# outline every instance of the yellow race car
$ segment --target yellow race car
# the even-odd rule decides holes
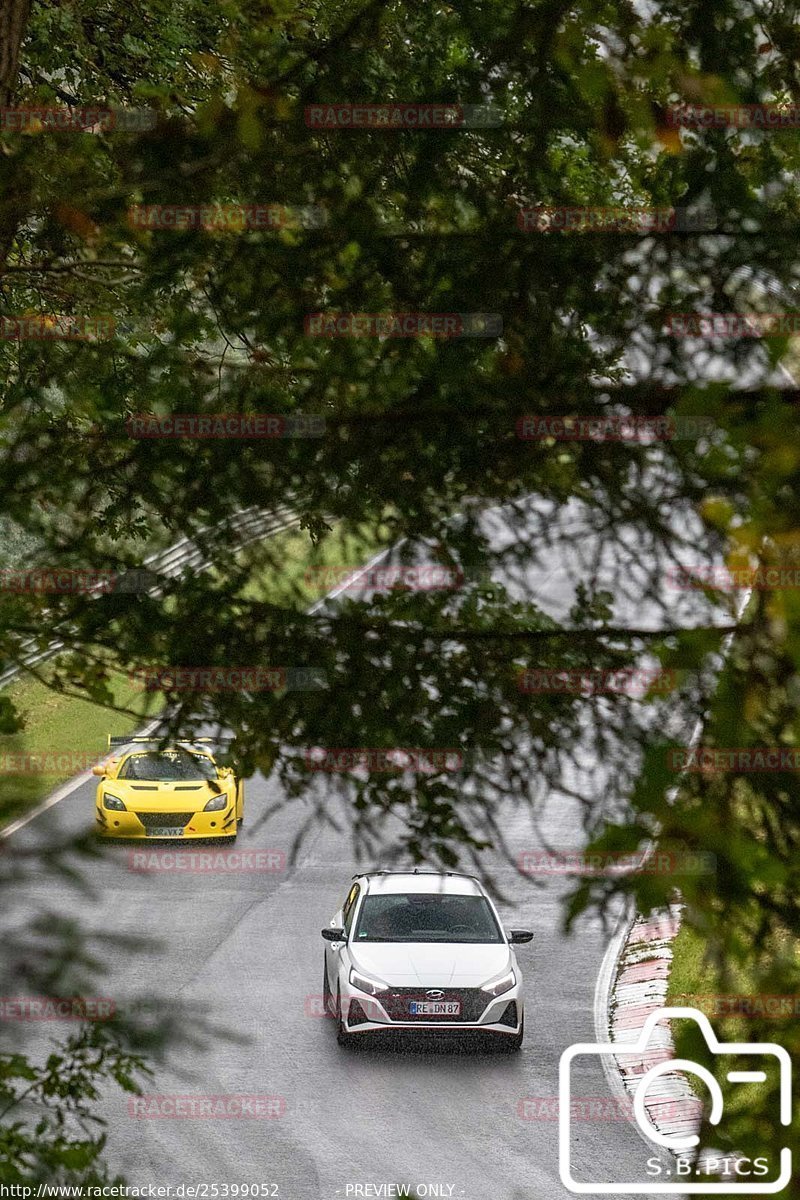
[[[106,837],[160,839],[223,839],[232,843],[243,818],[244,786],[232,768],[218,765],[211,753],[200,745],[213,739],[180,740],[170,747],[159,749],[157,740],[145,738],[109,737],[109,746],[135,747],[94,767],[93,773],[100,777],[96,799],[96,825],[98,834]]]

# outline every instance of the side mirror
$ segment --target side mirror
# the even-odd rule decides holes
[[[328,927],[321,930],[321,934],[324,940],[331,942],[341,942],[346,940],[346,933],[344,929],[339,927]]]
[[[509,942],[513,944],[528,943],[532,941],[534,936],[533,931],[521,930],[517,929],[508,931]]]
[[[106,768],[104,764],[96,764],[92,769],[92,775],[102,777],[106,775]]]

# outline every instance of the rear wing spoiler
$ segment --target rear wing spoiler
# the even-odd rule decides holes
[[[129,736],[121,735],[117,736],[108,734],[108,747],[110,748],[137,743],[141,744],[158,745],[164,739],[156,736]],[[228,745],[236,739],[232,736],[226,736],[212,737],[204,736],[193,738],[170,739],[174,745],[188,746],[205,744]]]

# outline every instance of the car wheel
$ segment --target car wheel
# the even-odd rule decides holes
[[[524,1013],[518,1033],[509,1037],[503,1036],[503,1049],[508,1053],[518,1052],[522,1047],[524,1036]]]
[[[344,1046],[351,1045],[355,1038],[345,1030],[342,1014],[342,1008],[340,988],[337,985],[336,1011],[337,1025],[337,1041],[340,1046]]]

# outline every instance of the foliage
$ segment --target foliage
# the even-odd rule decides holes
[[[0,132],[0,299],[5,313],[109,314],[119,323],[114,337],[85,342],[1,341],[0,495],[5,513],[42,546],[42,560],[80,566],[137,565],[128,537],[156,525],[202,539],[224,561],[225,540],[199,531],[239,507],[301,497],[305,524],[320,538],[333,517],[355,528],[390,520],[391,536],[420,542],[475,583],[449,595],[397,592],[309,615],[254,595],[246,564],[166,587],[165,596],[48,597],[48,619],[73,652],[61,684],[107,702],[104,664],[111,649],[123,665],[221,665],[234,644],[241,664],[321,667],[329,687],[316,693],[167,695],[177,725],[211,717],[235,728],[247,769],[277,765],[290,796],[309,791],[297,751],[308,745],[457,747],[466,772],[416,779],[380,774],[340,781],[358,846],[369,851],[382,836],[387,812],[399,818],[396,850],[433,863],[479,862],[483,845],[503,839],[500,802],[544,804],[572,779],[597,847],[630,851],[658,833],[666,845],[715,853],[716,882],[684,880],[688,917],[720,960],[760,962],[771,937],[798,935],[798,813],[791,771],[751,776],[690,774],[677,793],[666,757],[699,719],[708,745],[796,747],[800,608],[798,589],[760,591],[741,613],[721,594],[687,605],[663,588],[675,562],[793,564],[800,536],[796,391],[779,371],[789,338],[687,341],[663,332],[669,313],[791,311],[796,293],[798,130],[675,129],[670,105],[798,101],[796,23],[776,6],[726,0],[625,4],[500,0],[463,6],[378,3],[120,5],[35,5],[23,50],[17,100],[154,107],[156,127],[138,133]],[[132,439],[125,419],[136,413],[309,413],[325,419],[325,436],[268,441]],[[500,313],[502,337],[445,339],[309,338],[304,317],[323,311]],[[502,117],[491,129],[313,129],[303,119],[306,104],[399,100],[491,105]],[[666,699],[526,694],[517,685],[521,667],[604,668],[640,660],[647,649],[681,677],[681,692]],[[623,413],[709,418],[712,434],[653,442],[523,440],[515,432],[519,416]],[[234,203],[324,207],[328,221],[263,230],[143,229],[130,221],[130,205]],[[674,206],[698,219],[661,234],[521,232],[516,215],[524,206]],[[572,515],[576,601],[569,612],[547,612],[535,580]],[[643,906],[668,902],[675,880],[640,875],[588,881],[575,892],[570,915],[629,889]],[[3,595],[1,656],[12,660],[41,625],[41,600]],[[742,1151],[766,1136],[758,1110],[736,1128]],[[483,513],[503,502],[510,537],[490,538]],[[779,961],[757,983],[790,991],[795,976]],[[649,617],[632,625],[634,581],[644,576]],[[603,781],[580,777],[587,744],[604,763]],[[797,1052],[796,1029],[780,1035]]]

